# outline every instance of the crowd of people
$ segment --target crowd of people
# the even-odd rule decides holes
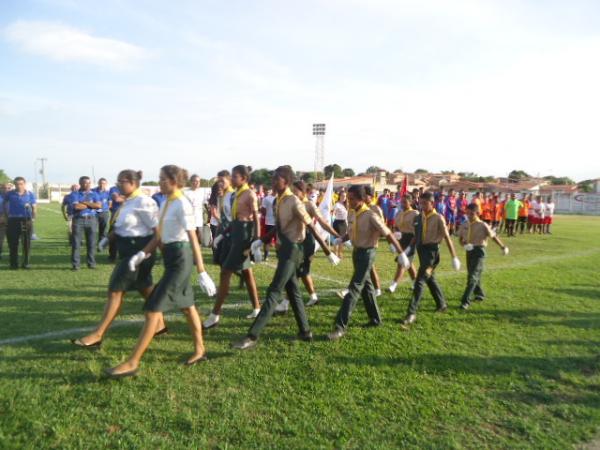
[[[132,170],[121,170],[113,187],[103,177],[94,188],[89,177],[82,176],[63,199],[62,211],[68,226],[72,270],[79,271],[82,241],[86,243],[87,268],[96,268],[96,251],[108,250],[108,259],[115,264],[108,283],[107,300],[100,323],[87,335],[71,341],[80,348],[99,348],[128,291],[138,291],[144,299],[145,322],[137,343],[128,359],[117,366],[106,370],[107,377],[120,378],[136,374],[143,354],[154,337],[169,332],[162,313],[176,309],[185,313],[193,339],[194,351],[184,364],[191,365],[207,360],[202,331],[218,326],[223,321],[222,308],[229,295],[231,281],[235,275],[246,288],[252,309],[246,318],[252,321],[246,336],[232,345],[240,351],[254,347],[272,316],[292,309],[298,328],[298,340],[311,341],[313,336],[305,308],[317,305],[319,300],[311,270],[313,257],[320,248],[333,266],[339,264],[346,251],[351,252],[353,273],[346,289],[337,292],[342,301],[328,339],[339,340],[346,334],[352,313],[360,296],[369,318],[368,327],[376,327],[383,323],[376,297],[382,295],[380,275],[375,265],[377,249],[382,238],[386,240],[395,256],[396,267],[388,291],[394,293],[406,272],[413,281],[412,293],[402,327],[407,329],[415,322],[425,285],[435,300],[438,314],[445,312],[449,306],[434,272],[440,263],[440,246],[443,241],[448,248],[454,270],[461,270],[453,234],[466,252],[467,282],[459,307],[466,311],[473,301],[483,301],[485,296],[481,281],[488,241],[493,240],[506,256],[510,252],[499,236],[529,233],[551,233],[554,205],[550,197],[544,202],[542,197],[474,193],[413,190],[400,189],[393,195],[386,189],[379,195],[369,186],[354,185],[334,191],[332,204],[322,208],[326,192],[296,179],[290,166],[280,166],[274,172],[270,189],[250,184],[251,169],[243,165],[218,172],[208,198],[200,188],[200,178],[172,164],[160,168],[159,191],[150,197],[140,190],[142,173]],[[23,267],[29,268],[29,251],[33,220],[36,216],[36,198],[25,187],[25,179],[15,178],[14,189],[4,190],[1,195],[0,254],[5,230],[8,237],[11,269],[18,268],[19,239],[23,240]],[[269,259],[274,248],[277,256],[277,265],[262,302],[252,267]],[[195,270],[201,291],[215,299],[211,312],[202,323],[196,308],[190,278]],[[213,261],[221,270],[216,284],[206,272],[200,245],[208,228]],[[165,272],[156,284],[152,275],[158,249],[162,258]],[[309,294],[306,305],[302,298],[299,279]],[[419,256],[418,267],[413,263],[415,255]]]

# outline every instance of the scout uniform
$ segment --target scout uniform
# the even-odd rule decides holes
[[[259,313],[249,330],[248,335],[252,339],[256,340],[274,313],[278,303],[282,300],[284,288],[291,304],[298,327],[301,334],[307,334],[310,330],[298,284],[297,274],[304,255],[303,244],[306,238],[306,226],[312,223],[312,219],[307,212],[305,204],[296,197],[288,187],[285,192],[278,196],[276,202],[276,223],[277,237],[279,244],[277,267],[271,283],[267,290],[267,295]]]
[[[434,275],[435,269],[440,262],[439,245],[447,233],[445,219],[434,210],[427,214],[421,212],[415,219],[416,248],[420,263],[417,273],[413,288],[413,293],[408,310],[408,315],[416,315],[423,292],[424,283],[427,285],[436,303],[438,310],[442,309],[446,307],[446,302],[442,291]]]
[[[98,186],[92,190],[98,194],[99,200],[102,206],[100,209],[96,210],[96,214],[98,223],[98,241],[108,236],[110,219],[110,196],[111,198],[110,190],[101,190]]]
[[[217,203],[220,218],[215,237],[222,234],[224,238],[213,250],[213,262],[218,265],[221,266],[227,256],[231,246],[230,233],[230,226],[232,219],[232,206],[234,194],[234,190],[230,185],[222,196],[218,198]]]
[[[341,307],[335,319],[335,325],[338,330],[345,330],[349,323],[350,316],[359,297],[362,296],[365,308],[372,324],[381,324],[381,318],[376,299],[374,286],[370,276],[371,271],[375,258],[379,238],[391,234],[390,230],[383,221],[380,215],[371,210],[367,205],[363,204],[363,206],[351,216],[352,220],[349,225],[349,235],[353,244],[353,252],[352,256],[354,272],[348,288],[348,292],[345,296]]]
[[[71,242],[72,248],[71,261],[73,269],[78,269],[80,265],[80,249],[83,236],[85,234],[87,251],[87,263],[88,267],[92,268],[96,266],[95,256],[96,242],[96,236],[98,223],[95,209],[89,208],[81,210],[74,209],[73,222],[73,233]],[[87,191],[78,190],[72,193],[72,203],[75,205],[81,202],[101,202],[97,193],[91,190]]]
[[[238,210],[241,200],[245,196],[250,196],[253,202],[255,212],[258,208],[256,194],[249,188],[248,184],[245,184],[237,189],[234,195],[231,210],[230,237],[230,247],[222,263],[222,268],[234,272],[238,272],[249,269],[251,266],[250,254],[246,251],[250,248],[254,234],[254,221],[242,221],[238,220]]]
[[[194,267],[192,252],[187,231],[195,231],[196,227],[193,208],[189,201],[180,190],[176,190],[163,203],[160,208],[157,232],[165,269],[163,275],[144,305],[144,311],[163,312],[175,309],[182,309],[194,306],[194,293],[189,281]]]
[[[120,196],[120,189],[116,186],[114,186],[109,189],[110,202],[110,207],[111,223],[113,223],[115,215],[122,203],[122,201],[118,200],[118,196]],[[116,258],[117,252],[116,244],[112,239],[109,243],[109,261],[113,262]]]
[[[298,269],[297,276],[301,278],[308,276],[311,272],[311,263],[316,250],[316,241],[314,235],[310,230],[306,230],[306,237],[303,243],[303,259]],[[314,204],[307,199],[304,199],[303,203],[307,213],[311,219],[312,224],[316,218],[321,216],[320,212]]]
[[[4,210],[8,218],[6,233],[9,249],[10,266],[13,270],[18,268],[18,253],[19,241],[22,240],[23,258],[22,268],[29,267],[29,262],[32,228],[32,209],[36,202],[36,197],[32,192],[26,191],[21,195],[15,190],[11,190],[6,195],[4,203]]]
[[[113,292],[139,290],[153,286],[153,281],[151,272],[155,262],[155,256],[154,252],[146,259],[132,272],[129,267],[129,259],[144,248],[154,237],[154,229],[158,227],[158,209],[155,202],[149,197],[145,195],[138,189],[129,196],[116,212],[112,222],[112,232],[115,237],[119,260],[112,273],[109,284],[109,291]]]
[[[410,246],[411,246],[410,251],[405,255],[412,261],[415,254],[415,248],[411,244],[414,238],[415,230],[414,224],[419,212],[415,210],[411,208],[398,213],[395,218],[395,226],[402,234],[399,242],[402,248],[405,249]]]
[[[493,238],[495,234],[489,225],[477,218],[473,221],[468,221],[461,226],[459,230],[459,236],[462,241],[473,246],[471,250],[466,252],[467,270],[468,270],[467,281],[467,285],[462,297],[461,304],[469,306],[471,298],[474,294],[477,300],[483,300],[485,296],[484,292],[481,286],[481,278],[484,267],[484,260],[486,256],[486,248],[488,238]]]

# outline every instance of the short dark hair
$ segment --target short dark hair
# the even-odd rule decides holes
[[[434,197],[432,193],[430,192],[424,192],[420,197],[421,200],[430,201],[434,201]]]
[[[107,179],[103,177],[102,177],[98,179],[98,183],[100,183],[104,181],[107,182]]]
[[[290,166],[288,165],[283,165],[285,166],[280,166],[274,171],[274,175],[279,177],[285,180],[288,185],[291,185],[294,181],[294,172]]]
[[[26,182],[24,181],[26,181],[24,177],[20,176],[14,178],[13,183],[15,183],[15,184],[20,181]]]
[[[182,188],[186,183],[188,179],[188,172],[184,169],[175,165],[166,165],[161,168],[161,172],[163,173],[165,177],[174,182],[175,182],[178,188]]]
[[[250,166],[240,165],[238,165],[234,167],[233,166],[232,173],[237,173],[246,179],[249,179],[252,169]]]
[[[367,186],[364,186],[365,194],[368,196],[373,196],[374,194],[373,188],[369,185],[365,185]]]
[[[348,194],[352,193],[352,195],[358,199],[363,201],[366,199],[366,195],[365,188],[363,185],[351,185],[348,189]]]
[[[412,194],[408,193],[407,193],[402,197],[405,198],[408,202],[409,200],[409,202],[413,200],[413,198]]]
[[[88,176],[81,176],[79,179],[79,184],[80,184],[85,180],[90,180],[90,177]]]
[[[302,180],[298,180],[294,182],[293,181],[293,186],[297,189],[304,193],[306,193],[307,188],[305,182]]]
[[[222,177],[229,178],[231,177],[231,173],[227,170],[223,169],[225,170],[222,170],[217,173],[217,177]]]
[[[467,207],[468,210],[477,213],[479,213],[479,206],[475,203],[470,203]]]

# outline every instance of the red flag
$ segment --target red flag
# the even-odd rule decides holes
[[[401,186],[400,194],[401,198],[405,196],[408,192],[407,177],[406,173],[405,175]]]

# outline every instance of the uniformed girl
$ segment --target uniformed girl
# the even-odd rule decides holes
[[[122,170],[118,176],[118,185],[125,200],[112,218],[110,232],[108,239],[114,241],[118,252],[118,262],[115,266],[111,275],[108,288],[108,297],[101,322],[93,332],[79,339],[73,339],[71,342],[78,347],[95,348],[100,347],[104,336],[120,309],[126,292],[136,290],[147,300],[153,288],[152,269],[155,262],[155,253],[153,252],[133,271],[129,271],[129,261],[131,257],[146,247],[154,237],[158,223],[158,209],[154,200],[142,193],[139,187],[142,176],[142,172],[131,170]],[[161,313],[154,334],[159,335],[168,332]],[[104,248],[109,243],[104,239],[100,244]]]
[[[339,236],[344,236],[347,232],[348,209],[347,200],[347,196],[345,191],[340,191],[338,199],[335,203],[333,209],[333,227]],[[341,258],[343,255],[343,245],[337,245],[336,252],[337,256]]]
[[[361,295],[370,320],[367,326],[379,326],[381,322],[381,317],[376,299],[374,287],[370,275],[375,258],[379,237],[384,236],[400,255],[398,259],[406,263],[408,262],[402,248],[390,230],[383,221],[380,215],[370,209],[366,202],[367,198],[364,186],[354,185],[348,189],[348,199],[350,208],[354,211],[348,233],[336,242],[352,240],[353,248],[352,258],[354,267],[354,271],[345,297],[335,320],[335,330],[328,335],[329,340],[337,340],[343,337],[348,326],[351,314],[359,297]]]
[[[220,320],[222,307],[229,293],[230,283],[232,275],[237,272],[241,272],[246,285],[250,299],[253,304],[253,312],[246,317],[251,319],[256,317],[260,310],[260,305],[256,283],[251,266],[249,251],[251,243],[260,236],[260,226],[257,197],[255,192],[248,185],[250,173],[249,166],[238,165],[232,169],[231,183],[235,189],[231,206],[231,222],[226,230],[222,234],[229,234],[229,246],[221,261],[221,270],[219,287],[217,297],[212,311],[203,325],[206,330],[217,325]],[[215,241],[219,243],[219,237]]]
[[[401,199],[402,209],[397,214],[395,218],[395,236],[399,241],[411,263],[408,271],[410,276],[413,281],[416,277],[416,270],[412,262],[415,254],[415,248],[411,244],[414,238],[414,224],[419,212],[412,208],[413,199],[411,194],[407,194]],[[398,264],[394,278],[388,289],[390,293],[394,293],[399,283],[407,269],[403,265]]]
[[[306,237],[303,243],[303,258],[298,270],[298,276],[302,281],[309,295],[309,300],[306,306],[310,307],[316,305],[319,301],[311,274],[311,266],[316,250],[316,239],[311,230],[307,228]],[[294,195],[300,199],[312,221],[317,223],[326,231],[336,238],[340,237],[330,224],[321,215],[315,204],[308,199],[306,191],[306,184],[301,180],[294,182],[292,188]],[[276,308],[276,313],[282,313],[287,312],[289,305],[289,300],[286,297]]]
[[[240,341],[233,344],[234,348],[245,350],[255,346],[260,334],[274,313],[277,305],[282,298],[284,289],[290,301],[299,330],[298,339],[305,341],[311,341],[312,337],[298,285],[297,273],[304,256],[303,246],[306,236],[306,229],[310,230],[316,240],[320,244],[331,263],[335,265],[339,263],[339,258],[331,252],[326,244],[314,229],[311,218],[306,210],[305,204],[292,193],[291,186],[293,181],[294,173],[289,166],[282,166],[275,169],[272,186],[277,194],[276,207],[276,230],[279,247],[277,254],[278,262],[273,279],[267,291],[266,299],[258,315],[249,330],[247,336]],[[260,257],[264,243],[267,239],[271,239],[272,235],[264,235],[261,240],[255,240],[252,244],[252,252]]]
[[[160,208],[158,227],[154,238],[140,251],[129,259],[130,270],[135,271],[160,246],[165,268],[163,275],[144,305],[145,323],[137,343],[128,360],[105,371],[110,378],[118,378],[136,375],[141,358],[148,347],[158,328],[163,312],[179,308],[186,317],[193,337],[195,352],[185,361],[187,366],[206,360],[200,318],[194,303],[194,293],[189,281],[195,262],[198,275],[198,283],[203,291],[210,296],[216,294],[216,287],[205,270],[200,248],[196,234],[193,207],[180,190],[188,178],[186,170],[173,165],[168,165],[161,168],[159,182],[161,191],[167,198]]]
[[[461,302],[461,309],[465,310],[469,308],[471,299],[474,294],[476,300],[483,301],[486,296],[481,286],[481,278],[484,267],[484,260],[486,256],[486,248],[488,238],[492,238],[496,244],[500,246],[504,255],[508,255],[508,248],[500,240],[492,229],[484,222],[479,217],[477,204],[470,204],[467,208],[468,221],[462,225],[459,231],[459,238],[461,243],[466,251],[467,271],[468,269],[467,281],[467,285],[463,294]]]

